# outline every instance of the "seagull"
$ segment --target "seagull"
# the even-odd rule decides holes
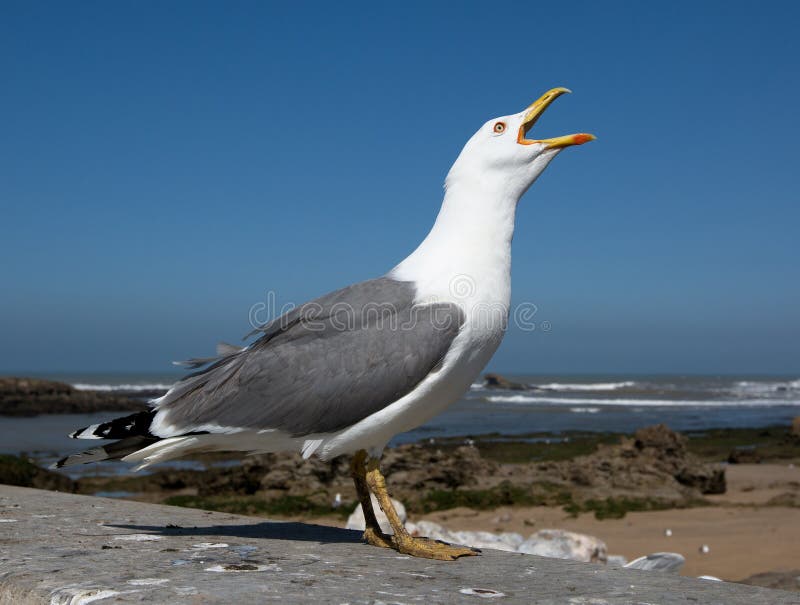
[[[521,112],[488,120],[467,142],[446,177],[444,199],[431,231],[411,254],[383,276],[353,284],[306,303],[255,329],[251,343],[242,348],[221,343],[215,357],[183,361],[193,371],[152,402],[150,410],[79,429],[69,436],[80,439],[113,439],[117,441],[60,459],[53,467],[107,460],[135,461],[138,470],[154,463],[201,452],[230,451],[253,453],[293,451],[327,460],[346,454],[351,455],[351,472],[365,518],[364,542],[414,556],[447,561],[478,554],[476,550],[409,535],[393,505],[379,463],[383,450],[394,435],[418,427],[459,399],[475,380],[499,346],[507,326],[511,289],[511,247],[517,203],[560,150],[596,139],[592,134],[581,133],[544,139],[527,138],[530,131],[550,104],[569,89],[559,87],[550,90]],[[369,496],[372,492],[394,531],[392,535],[382,533]]]

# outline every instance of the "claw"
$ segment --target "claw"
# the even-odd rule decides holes
[[[386,548],[394,548],[394,545],[390,536],[385,534],[381,531],[377,531],[370,527],[367,527],[362,537],[365,542],[371,545]]]
[[[451,545],[443,542],[421,537],[413,537],[406,535],[402,536],[392,539],[393,547],[400,553],[423,558],[452,561],[465,556],[480,556],[481,550],[467,547]]]

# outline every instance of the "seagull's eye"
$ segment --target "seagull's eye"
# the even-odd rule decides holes
[[[496,122],[493,128],[494,133],[500,134],[504,132],[506,128],[506,126],[504,122]]]

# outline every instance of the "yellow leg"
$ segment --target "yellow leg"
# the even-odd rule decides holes
[[[381,508],[387,517],[395,534],[391,537],[391,546],[400,553],[423,558],[442,560],[454,560],[463,556],[474,556],[479,554],[480,550],[458,546],[453,546],[446,543],[425,538],[416,538],[409,535],[404,526],[392,503],[386,487],[385,479],[379,468],[379,460],[370,458],[366,465],[366,484],[375,496]]]
[[[359,500],[362,506],[365,520],[365,531],[363,535],[364,541],[372,545],[387,548],[393,548],[390,537],[383,533],[377,520],[373,509],[369,491],[366,481],[366,468],[367,452],[364,450],[359,450],[353,457],[351,464],[351,473],[355,486]]]

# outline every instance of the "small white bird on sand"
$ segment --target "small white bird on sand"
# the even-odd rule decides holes
[[[526,136],[547,107],[568,89],[555,87],[520,113],[489,120],[469,139],[447,176],[445,196],[435,224],[423,242],[408,257],[382,277],[351,285],[305,304],[257,329],[258,338],[243,349],[222,344],[215,358],[191,360],[185,364],[196,370],[176,384],[147,411],[77,430],[71,437],[85,439],[114,439],[118,441],[61,459],[56,467],[108,459],[138,462],[140,468],[157,462],[205,451],[242,451],[250,453],[296,451],[326,459],[351,453],[353,478],[366,518],[365,541],[410,555],[445,560],[476,554],[474,550],[410,536],[393,507],[378,463],[383,449],[394,435],[418,427],[456,401],[474,381],[502,341],[509,313],[511,249],[517,203],[554,157],[564,148],[592,141],[596,137],[584,133],[535,140]],[[394,530],[392,537],[381,532],[371,504],[372,491]]]

